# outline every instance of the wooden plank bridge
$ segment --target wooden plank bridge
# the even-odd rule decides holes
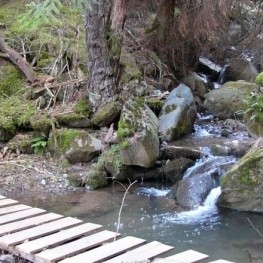
[[[129,236],[121,238],[114,232],[104,230],[101,225],[90,223],[86,223],[81,220],[71,217],[65,217],[59,214],[53,213],[49,213],[43,209],[35,208],[26,205],[20,204],[15,200],[10,199],[0,195],[0,249],[8,252],[35,263],[53,263],[57,262],[64,263],[81,263],[102,262],[113,263],[144,262],[167,263],[183,263],[208,262],[210,256],[192,250],[188,250],[165,258],[157,258],[162,254],[174,248],[156,241],[147,243],[144,239]],[[226,260],[217,260],[215,261],[210,261],[210,263],[234,263]]]

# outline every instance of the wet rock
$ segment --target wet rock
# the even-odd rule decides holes
[[[159,132],[163,140],[170,142],[180,138],[186,135],[191,133],[194,122],[197,114],[197,110],[192,93],[189,87],[183,84],[181,84],[171,92],[168,97],[161,111],[159,118],[159,126],[160,124]]]
[[[186,146],[173,146],[167,145],[167,146],[162,148],[161,151],[161,155],[163,159],[168,159],[172,160],[180,158],[188,158],[193,160],[200,159],[203,155],[203,153],[198,149],[194,149],[192,146],[191,148]]]
[[[5,255],[0,255],[0,263],[15,263],[16,261],[14,256],[10,254],[3,254]]]
[[[259,138],[249,152],[239,160],[235,166],[223,176],[221,180],[222,192],[218,202],[221,206],[229,208],[238,210],[263,213],[263,198],[262,194],[263,190],[263,138]]]
[[[220,89],[209,91],[205,96],[204,107],[207,111],[220,119],[238,118],[242,118],[243,114],[247,108],[247,106],[244,102],[253,90],[257,88],[257,84],[241,81],[235,82],[228,82],[223,85]]]
[[[258,72],[254,65],[249,61],[245,59],[241,58],[230,59],[229,61],[226,67],[225,66],[224,74],[221,79],[221,84],[222,84],[228,81],[232,81],[243,80],[249,82],[254,82]]]
[[[185,158],[182,158],[171,161],[169,161],[163,168],[163,172],[167,179],[174,184],[183,179],[184,172],[190,167],[193,165],[194,165],[194,161],[190,159]]]

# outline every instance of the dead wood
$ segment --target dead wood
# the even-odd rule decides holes
[[[25,76],[28,82],[32,84],[33,83],[35,82],[36,78],[34,77],[33,70],[31,66],[18,52],[13,49],[0,37],[0,50],[3,54],[0,56],[9,60],[21,70]]]

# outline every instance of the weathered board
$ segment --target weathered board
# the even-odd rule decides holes
[[[85,223],[78,219],[70,217],[65,217],[59,214],[51,213],[39,208],[34,208],[22,204],[18,204],[18,201],[10,199],[0,195],[0,249],[6,250],[32,262],[37,263],[80,263],[103,262],[112,263],[131,262],[148,262],[153,261],[157,263],[192,263],[203,262],[209,256],[192,250],[188,250],[165,258],[157,258],[157,257],[174,248],[156,241],[148,243],[143,239],[129,236],[123,238],[119,238],[120,234],[102,229],[101,225],[90,223]],[[217,260],[209,263],[235,263],[225,260]]]

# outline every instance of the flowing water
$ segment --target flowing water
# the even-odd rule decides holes
[[[175,201],[167,198],[166,195],[171,185],[164,185],[156,182],[142,184],[138,183],[133,185],[126,197],[121,215],[121,220],[120,231],[123,236],[131,235],[145,239],[149,241],[157,240],[176,248],[167,255],[186,250],[191,249],[210,255],[210,260],[215,260],[221,258],[240,263],[263,263],[263,238],[259,235],[263,233],[263,215],[258,214],[246,213],[221,209],[216,206],[216,201],[221,191],[220,187],[214,188],[207,197],[203,204],[191,211],[181,211],[175,206]],[[105,189],[92,192],[84,189],[64,195],[31,196],[27,195],[19,196],[9,196],[26,204],[39,207],[68,216],[78,217],[86,222],[91,222],[101,224],[107,229],[115,232],[119,211],[125,191],[124,187],[116,183]],[[211,133],[198,127],[197,133],[192,136],[194,142],[187,138],[181,143],[190,145],[205,144],[209,146]],[[194,169],[198,169],[205,161],[209,161],[215,157],[208,157],[207,160],[200,161],[196,163],[195,167],[186,172],[186,176],[193,172]],[[213,135],[213,140],[222,145],[222,138]],[[229,157],[226,162],[234,162],[235,158]],[[209,148],[201,147],[209,156]],[[210,167],[215,170],[215,165]],[[218,165],[223,165],[220,161]],[[231,141],[236,138],[230,138]]]

